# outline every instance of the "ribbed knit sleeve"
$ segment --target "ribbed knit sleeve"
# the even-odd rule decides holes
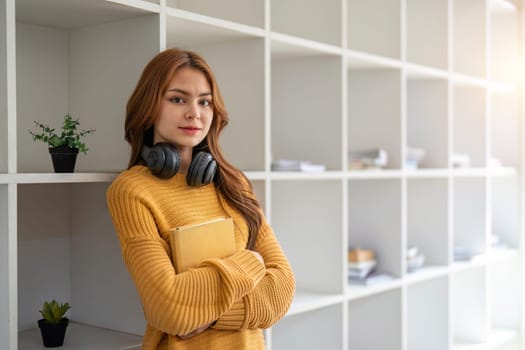
[[[247,328],[269,328],[285,315],[292,301],[295,290],[295,280],[290,266],[272,230],[264,220],[256,243],[255,250],[260,253],[264,260],[266,268],[266,273],[264,277],[251,292],[239,300],[225,313],[218,319],[213,328],[229,330]]]
[[[255,288],[265,275],[265,268],[252,253],[242,250],[226,259],[210,259],[199,267],[180,274],[175,273],[169,254],[169,246],[159,234],[156,218],[147,202],[141,194],[140,184],[135,182],[131,183],[117,179],[109,188],[107,194],[108,205],[120,242],[124,260],[140,295],[146,319],[155,328],[169,334],[185,334],[205,324],[214,321]]]

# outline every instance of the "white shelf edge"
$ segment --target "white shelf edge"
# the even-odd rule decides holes
[[[343,179],[343,173],[340,171],[311,172],[289,171],[271,171],[269,174],[270,179],[275,180],[339,180]]]
[[[295,295],[291,305],[285,317],[292,316],[316,310],[338,304],[344,302],[344,296],[337,294],[331,294],[317,293],[302,291],[297,291]]]
[[[6,176],[11,177],[11,182],[19,184],[34,184],[57,183],[77,183],[108,182],[112,182],[118,175],[118,173],[88,173],[77,172],[73,173],[22,173],[11,175],[9,174]]]
[[[495,350],[504,345],[512,341],[517,341],[518,337],[518,332],[515,330],[497,329],[493,329],[486,342],[481,342],[465,341],[459,340],[455,340],[453,346],[452,350]]]
[[[451,171],[451,175],[454,177],[483,177],[487,175],[488,173],[486,169],[487,168],[474,167],[470,167],[472,168],[452,168]]]
[[[403,173],[402,170],[394,169],[385,169],[381,170],[350,170],[346,172],[346,178],[350,180],[383,179],[401,179]]]
[[[489,84],[487,80],[481,77],[477,77],[464,74],[455,72],[454,72],[450,74],[450,75],[453,85],[478,87],[487,88]]]
[[[449,79],[449,71],[441,69],[413,63],[406,63],[407,76],[408,80],[431,79],[436,79],[445,80]]]
[[[519,258],[519,252],[517,248],[510,248],[506,249],[492,249],[487,255],[487,263],[490,264]]]
[[[404,170],[404,174],[405,174],[407,178],[447,178],[451,173],[450,169],[444,168],[421,168],[417,169],[410,169]]]
[[[499,177],[516,176],[517,172],[516,168],[512,167],[491,167],[493,168],[488,168],[488,174],[491,176],[495,177]]]
[[[407,285],[417,284],[418,283],[446,276],[449,274],[450,270],[448,266],[426,266],[418,270],[407,274],[406,274],[403,279]]]
[[[360,67],[362,65],[366,68],[380,68],[401,69],[402,65],[403,65],[401,61],[396,59],[381,56],[364,52],[348,49],[345,50],[346,61],[349,69],[356,69],[352,67]],[[351,64],[352,62],[360,62],[355,66]]]
[[[160,13],[160,5],[158,4],[140,0],[105,0],[105,1],[118,4],[143,10],[155,13]]]
[[[450,268],[450,272],[453,273],[461,272],[482,267],[487,266],[488,262],[489,262],[489,258],[488,254],[482,254],[472,258],[470,261],[453,261],[451,266]]]
[[[79,350],[86,349],[109,350],[123,350],[140,349],[142,341],[142,336],[125,333],[75,322],[71,321],[67,329],[63,347],[60,349],[67,350]],[[18,333],[19,343],[19,350],[35,350],[43,348],[40,331],[37,327],[29,330],[25,330]]]
[[[217,27],[252,36],[259,37],[264,37],[266,33],[264,29],[234,22],[204,15],[192,12],[171,7],[166,8],[167,17],[177,18],[203,24]]]
[[[270,39],[273,41],[307,49],[313,50],[321,53],[333,55],[343,55],[343,49],[339,47],[315,41],[286,34],[275,32],[270,32]]]
[[[403,279],[398,278],[390,282],[386,282],[375,285],[370,286],[348,285],[348,290],[345,298],[349,301],[357,300],[358,299],[368,297],[377,294],[390,291],[401,288],[403,284]]]

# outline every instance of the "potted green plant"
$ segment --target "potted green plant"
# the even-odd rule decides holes
[[[68,112],[64,118],[60,133],[56,132],[54,128],[40,122],[34,121],[36,127],[40,129],[39,133],[29,130],[29,132],[35,142],[40,141],[48,144],[55,172],[73,172],[75,167],[76,159],[79,152],[86,154],[88,150],[85,143],[80,139],[95,132],[95,129],[83,130],[78,129],[79,123],[78,119],[73,119]]]
[[[69,319],[63,315],[72,307],[67,303],[59,303],[54,299],[50,302],[44,301],[42,310],[39,310],[43,318],[37,321],[40,329],[43,342],[45,347],[58,347],[63,345],[66,329],[69,323]]]

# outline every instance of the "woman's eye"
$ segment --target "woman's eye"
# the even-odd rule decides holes
[[[174,97],[170,99],[171,102],[176,103],[183,103],[183,99],[179,97]]]
[[[200,102],[202,106],[209,106],[211,105],[211,101],[209,100],[203,100]]]

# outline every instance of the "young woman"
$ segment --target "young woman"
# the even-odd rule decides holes
[[[290,305],[295,291],[295,281],[291,268],[263,214],[248,179],[225,159],[219,145],[219,137],[229,119],[212,70],[202,57],[193,52],[170,49],[158,54],[147,64],[137,85],[128,102],[125,126],[125,139],[131,146],[131,157],[128,169],[122,172],[111,185],[107,193],[108,206],[118,235],[124,260],[140,295],[147,324],[142,349],[211,349],[215,350],[264,349],[263,329],[271,326],[284,316]],[[202,222],[220,216],[233,218],[237,252],[228,257],[208,259],[187,271],[177,274],[172,264],[169,230],[176,227]]]

